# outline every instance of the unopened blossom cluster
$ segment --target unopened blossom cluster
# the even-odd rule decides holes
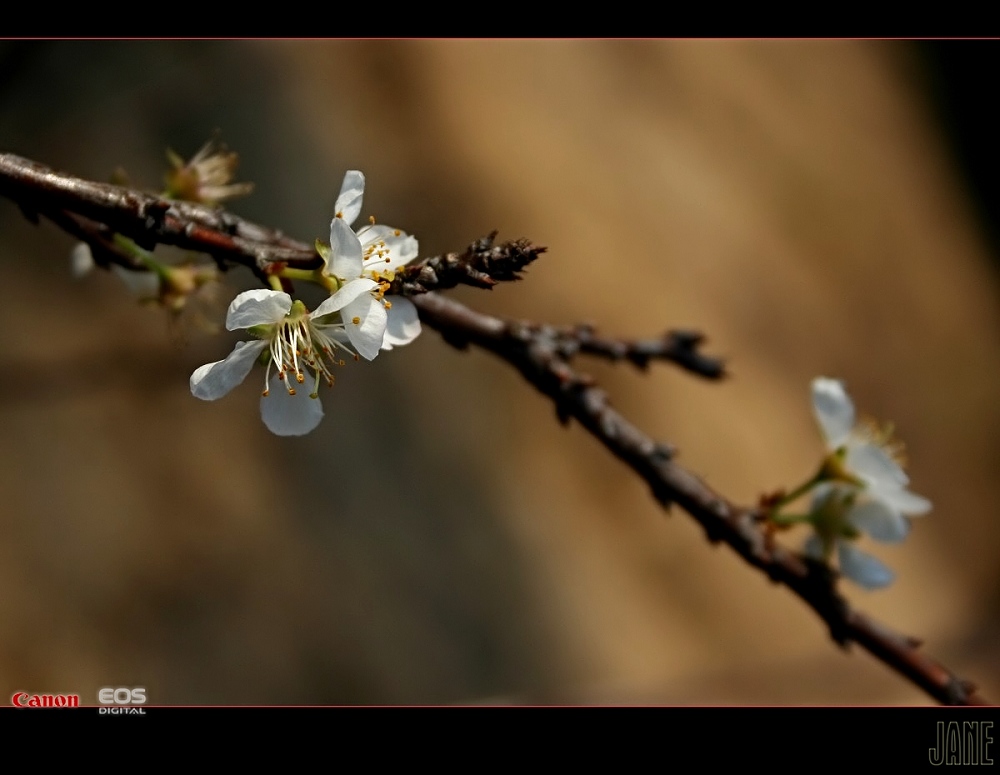
[[[891,431],[879,428],[872,423],[857,422],[854,404],[841,381],[822,377],[812,382],[812,404],[826,447],[826,453],[817,475],[779,502],[779,506],[787,504],[806,492],[812,492],[808,513],[797,516],[785,516],[775,510],[770,519],[779,527],[804,522],[814,530],[803,547],[807,556],[829,563],[835,555],[840,573],[864,588],[872,589],[886,586],[894,580],[894,573],[877,558],[857,548],[856,543],[865,534],[877,542],[892,543],[902,542],[910,531],[910,518],[926,514],[931,508],[931,501],[908,490],[909,480],[903,468],[899,445],[892,440]]]
[[[227,330],[246,330],[252,339],[238,343],[227,358],[201,366],[190,377],[192,395],[205,400],[219,399],[245,380],[256,365],[262,367],[261,416],[266,427],[279,436],[304,435],[317,427],[324,414],[319,396],[321,388],[334,386],[336,369],[351,360],[372,360],[381,352],[412,342],[422,331],[415,306],[407,298],[385,296],[397,269],[417,257],[418,241],[401,230],[371,222],[354,231],[352,227],[361,211],[365,180],[361,171],[349,171],[345,176],[331,224],[329,246],[317,244],[323,263],[316,280],[332,293],[313,310],[282,290],[256,289],[240,293],[229,306],[226,321]]]

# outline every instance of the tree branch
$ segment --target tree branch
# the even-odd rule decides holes
[[[597,336],[590,325],[560,328],[545,324],[508,321],[477,312],[432,292],[462,284],[489,289],[498,282],[520,279],[523,269],[545,250],[524,239],[495,246],[496,231],[470,245],[464,252],[424,259],[399,270],[389,292],[411,296],[423,322],[439,332],[447,342],[460,349],[475,345],[489,351],[517,369],[532,386],[552,400],[561,423],[574,419],[650,486],[653,496],[664,508],[676,503],[701,524],[710,542],[727,544],[746,562],[793,591],[824,620],[834,641],[843,647],[857,643],[939,701],[948,704],[989,704],[973,686],[921,651],[919,641],[896,632],[851,607],[836,590],[836,574],[825,566],[777,545],[759,509],[732,504],[672,459],[673,448],[650,437],[615,410],[592,378],[573,369],[570,362],[580,353],[630,363],[645,369],[652,360],[667,360],[708,379],[723,377],[723,362],[700,353],[701,334],[675,330],[656,340],[627,341]],[[315,248],[215,208],[167,199],[127,188],[79,179],[11,154],[0,154],[0,194],[13,200],[33,222],[40,213],[78,239],[89,242],[99,263],[115,262],[134,267],[134,260],[111,241],[114,233],[125,235],[147,250],[163,243],[208,254],[224,268],[231,263],[246,266],[263,278],[272,263],[312,269],[321,263]]]
[[[575,418],[590,434],[650,485],[653,497],[666,508],[675,502],[701,524],[710,543],[725,542],[750,565],[764,572],[772,581],[787,586],[826,622],[833,640],[844,648],[853,640],[943,704],[989,704],[972,685],[920,651],[919,641],[895,632],[852,607],[835,589],[836,575],[826,566],[789,551],[772,541],[757,509],[733,505],[697,477],[671,460],[671,447],[655,441],[611,407],[604,392],[587,376],[573,370],[559,349],[558,338],[543,326],[526,326],[479,313],[434,293],[413,299],[424,322],[441,333],[447,342],[461,349],[473,344],[493,353],[520,371],[527,381],[552,400],[562,423]]]

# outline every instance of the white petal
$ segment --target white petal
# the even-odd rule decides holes
[[[369,271],[383,271],[400,267],[417,257],[419,251],[417,239],[394,227],[381,224],[376,224],[359,230],[358,235],[364,247],[380,240],[384,242],[389,252],[389,261],[382,260],[376,264],[377,259],[370,259],[365,262],[365,269]]]
[[[859,550],[842,540],[838,545],[839,564],[841,573],[845,576],[866,589],[873,589],[887,586],[895,579],[895,573],[873,556]]]
[[[267,345],[265,341],[238,342],[234,349],[226,359],[201,366],[190,377],[190,387],[193,395],[203,400],[215,400],[222,397],[244,380],[252,368],[257,358]]]
[[[403,232],[399,237],[393,237],[394,241],[390,245],[392,252],[392,260],[389,268],[397,268],[408,263],[417,258],[419,251],[419,245],[416,238]]]
[[[370,361],[376,357],[382,344],[386,330],[387,314],[383,305],[368,293],[346,305],[341,313],[348,337],[355,350],[363,357]]]
[[[390,297],[392,306],[387,312],[387,324],[382,349],[387,350],[410,343],[421,333],[421,326],[416,306],[409,299],[402,297]]]
[[[292,299],[288,294],[279,291],[263,289],[253,289],[239,294],[231,303],[228,309],[226,324],[227,330],[243,329],[258,325],[273,324],[282,320],[288,313],[292,306]]]
[[[71,252],[71,273],[73,277],[78,279],[83,277],[91,271],[95,264],[90,246],[84,242],[80,242],[75,245]]]
[[[268,396],[261,396],[260,407],[262,420],[268,429],[279,436],[298,436],[308,433],[317,427],[324,415],[320,399],[309,397],[311,380],[307,380],[305,385],[296,386],[296,395],[290,395],[284,382],[273,375],[270,382]]]
[[[363,173],[357,170],[351,170],[346,173],[343,181],[341,190],[335,204],[335,212],[341,216],[340,220],[344,221],[348,225],[352,224],[357,218],[361,211],[365,180]]]
[[[868,442],[854,443],[853,440],[848,444],[845,462],[849,470],[859,475],[875,487],[885,486],[899,488],[905,487],[909,480],[902,468],[880,447]]]
[[[840,381],[823,377],[812,380],[812,398],[814,411],[825,439],[830,447],[835,449],[845,442],[854,424],[855,416],[854,405]]]
[[[345,280],[350,280],[361,276],[364,266],[362,244],[358,237],[346,222],[342,219],[334,218],[331,224],[331,259],[327,265],[327,273]]]
[[[927,499],[900,487],[876,486],[871,489],[872,496],[884,501],[890,506],[903,514],[911,516],[919,516],[925,514],[931,510],[933,504]]]
[[[852,525],[871,536],[875,540],[888,543],[897,543],[903,541],[909,532],[909,523],[903,515],[881,499],[866,499],[853,507],[850,511],[847,518]]]
[[[141,299],[153,299],[158,297],[160,288],[160,277],[153,271],[134,271],[126,269],[117,264],[112,264],[111,269],[118,276],[131,292]]]
[[[336,292],[322,302],[312,313],[312,317],[318,318],[345,308],[350,303],[360,297],[366,295],[370,296],[370,292],[379,286],[376,282],[368,278],[357,278],[347,283]]]

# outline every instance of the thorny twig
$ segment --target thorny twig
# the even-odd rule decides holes
[[[604,392],[588,377],[570,366],[575,355],[584,354],[630,362],[643,369],[654,359],[668,360],[706,378],[722,377],[723,363],[700,353],[701,334],[676,330],[659,339],[632,342],[598,337],[590,326],[560,328],[543,324],[509,321],[480,313],[433,292],[463,284],[490,289],[496,282],[518,279],[524,267],[545,250],[524,240],[494,245],[495,232],[469,246],[464,252],[419,260],[398,273],[391,290],[411,297],[423,321],[455,347],[480,346],[518,369],[527,381],[552,400],[562,423],[574,419],[649,485],[655,498],[664,508],[676,503],[702,525],[710,542],[723,542],[776,583],[786,585],[824,620],[834,641],[845,648],[854,641],[943,704],[989,705],[976,688],[921,651],[919,641],[894,631],[852,607],[835,589],[836,576],[829,568],[786,549],[772,541],[758,509],[734,505],[672,459],[672,448],[651,438],[611,407]],[[164,199],[134,190],[80,179],[11,154],[0,154],[0,193],[16,202],[30,219],[42,213],[67,232],[91,244],[98,263],[116,262],[134,267],[133,260],[110,241],[113,233],[125,234],[147,249],[163,243],[206,253],[224,268],[230,263],[246,266],[262,277],[275,262],[309,269],[321,261],[314,248],[219,209]]]

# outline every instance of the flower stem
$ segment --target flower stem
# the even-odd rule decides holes
[[[131,239],[115,232],[112,236],[113,243],[127,252],[151,271],[155,273],[163,280],[168,280],[168,268],[153,258],[152,253],[140,247]]]
[[[778,526],[789,527],[796,524],[813,522],[813,514],[786,514],[782,515],[773,513],[770,516],[770,521]]]
[[[281,277],[294,280],[311,281],[316,282],[316,271],[308,269],[300,269],[289,267],[284,267],[277,274]]]
[[[805,494],[815,486],[828,478],[825,474],[825,466],[823,466],[816,474],[790,492],[786,494],[774,503],[773,511],[775,512],[783,506],[796,500]]]

